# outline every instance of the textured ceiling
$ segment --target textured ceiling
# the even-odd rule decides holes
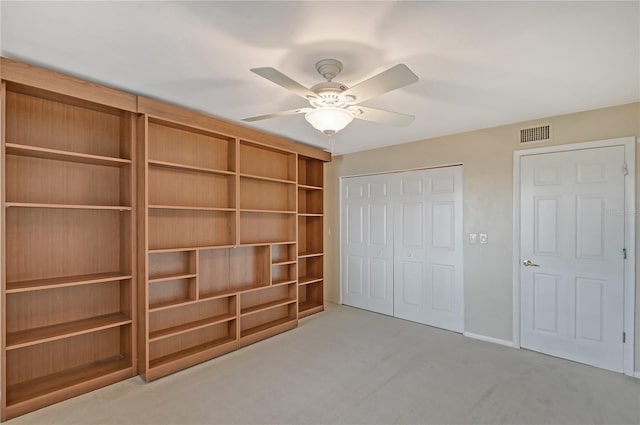
[[[330,140],[315,130],[299,115],[252,123],[253,127],[327,149],[340,154],[554,115],[640,101],[640,11],[639,2],[310,2],[1,2],[1,55],[67,72],[84,78],[195,109],[239,123],[241,118],[305,106],[304,100],[248,71],[250,67],[273,66],[308,87],[322,80],[313,67],[316,61],[329,57],[343,61],[345,70],[335,79],[350,86],[398,63],[406,63],[420,78],[420,82],[363,103],[368,106],[416,115],[416,121],[404,129],[356,120]]]

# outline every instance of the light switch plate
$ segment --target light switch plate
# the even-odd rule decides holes
[[[479,234],[479,243],[482,244],[487,244],[488,242],[488,235],[483,233]]]

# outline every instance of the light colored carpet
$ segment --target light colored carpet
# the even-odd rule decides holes
[[[420,423],[640,424],[640,380],[552,357],[469,339],[457,334],[344,306],[328,305],[327,311],[303,320],[297,329],[151,383],[135,378],[12,420],[8,424],[198,424],[231,423]]]

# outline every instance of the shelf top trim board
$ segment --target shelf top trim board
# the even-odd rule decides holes
[[[225,140],[229,142],[235,142],[238,140],[236,136],[213,130],[201,126],[190,124],[186,124],[179,121],[147,113],[149,123],[173,128],[189,132],[193,132],[220,140]]]
[[[245,173],[238,173],[241,178],[245,178],[259,180],[268,181],[287,184],[294,185],[296,184],[296,180],[288,180],[268,177],[264,176],[256,175]]]
[[[6,349],[9,350],[21,348],[29,346],[71,337],[129,324],[133,321],[122,313],[115,313],[106,315],[64,323],[38,328],[9,333],[7,335]]]
[[[50,70],[3,57],[0,57],[1,79],[37,88],[88,101],[126,111],[137,112],[137,96],[132,94],[80,79]]]
[[[264,143],[275,148],[290,149],[309,157],[327,162],[331,160],[331,155],[329,152],[285,138],[218,119],[207,115],[142,96],[137,96],[138,103],[137,112],[144,113],[158,119],[175,121],[184,125],[204,128],[217,133],[233,134],[240,139],[259,140],[264,141]]]
[[[132,275],[128,274],[114,273],[103,273],[99,274],[82,275],[66,277],[52,278],[24,281],[7,282],[6,287],[6,293],[14,293],[38,290],[43,290],[61,288],[72,286],[76,286],[132,279]]]
[[[195,166],[184,164],[149,159],[148,162],[149,166],[155,166],[167,168],[172,168],[204,173],[213,174],[219,174],[233,176],[237,173],[236,172],[227,170],[215,169]]]
[[[6,202],[5,205],[8,209],[9,207],[20,208],[37,208],[60,209],[72,209],[95,210],[120,211],[131,211],[133,207],[125,206],[95,205],[62,204],[36,203],[7,202]]]
[[[119,167],[130,165],[132,161],[128,159],[95,155],[54,149],[45,148],[15,143],[6,143],[6,153],[10,155],[26,156],[38,158],[64,161],[106,166]]]
[[[296,155],[297,151],[292,148],[285,148],[273,146],[269,144],[253,140],[250,140],[246,138],[239,139],[241,145],[247,145],[252,146],[259,149],[267,150],[272,152],[277,153],[288,155]]]

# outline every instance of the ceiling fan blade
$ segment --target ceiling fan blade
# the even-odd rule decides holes
[[[355,96],[355,103],[359,103],[379,95],[408,85],[418,81],[418,77],[404,64],[399,64],[358,84],[343,92],[343,96]]]
[[[263,67],[261,68],[252,68],[251,71],[264,78],[282,87],[291,91],[299,96],[308,100],[317,98],[317,94],[308,89],[279,71],[270,67]]]
[[[255,121],[267,119],[271,118],[287,116],[296,114],[309,112],[313,108],[300,108],[291,110],[278,112],[264,115],[251,117],[242,119],[242,121],[250,122]]]
[[[390,125],[399,126],[408,126],[415,118],[415,116],[393,112],[371,108],[358,105],[349,109],[355,111],[360,110],[361,113],[354,113],[354,117],[358,119]]]

